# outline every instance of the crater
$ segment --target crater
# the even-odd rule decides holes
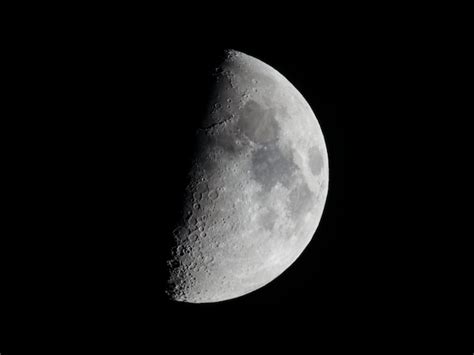
[[[253,100],[249,100],[240,113],[240,119],[238,120],[237,127],[251,140],[257,143],[267,143],[277,140],[280,128],[275,118],[276,113],[274,108],[266,108]]]
[[[248,74],[243,76],[247,83],[251,83],[250,82],[258,88],[260,88],[264,89],[264,91],[273,93],[274,92],[277,85],[277,83],[274,78],[270,75],[267,75],[258,70],[253,70]]]
[[[314,146],[309,149],[308,153],[309,161],[309,166],[312,173],[315,176],[320,174],[323,166],[323,159],[320,151],[318,147]]]

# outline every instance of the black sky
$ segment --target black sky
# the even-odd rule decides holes
[[[285,315],[300,314],[324,327],[326,320],[341,316],[354,306],[357,265],[345,210],[344,178],[345,156],[345,120],[337,112],[340,84],[338,63],[328,40],[316,36],[312,42],[232,40],[205,37],[173,40],[163,36],[153,42],[147,37],[129,37],[107,32],[89,33],[71,31],[46,35],[30,34],[15,55],[16,86],[10,89],[28,98],[27,102],[18,99],[18,110],[8,125],[7,157],[10,205],[7,216],[11,224],[1,250],[6,299],[2,304],[2,314],[8,325],[8,335],[15,340],[21,334],[59,334],[71,336],[66,329],[84,329],[109,337],[126,329],[132,332],[135,325],[142,330],[141,337],[154,332],[162,338],[176,334],[176,328],[186,327],[201,335],[201,326],[208,326],[219,331],[220,326],[238,327],[229,317],[246,318],[261,312],[277,310]],[[262,60],[282,73],[305,97],[319,120],[328,148],[330,171],[329,191],[325,209],[315,237],[298,260],[274,282],[244,297],[216,304],[193,305],[170,302],[163,297],[162,288],[168,229],[180,197],[192,134],[193,117],[202,112],[205,95],[205,75],[216,54],[227,48],[235,49]],[[260,320],[268,327],[271,323],[268,319]]]

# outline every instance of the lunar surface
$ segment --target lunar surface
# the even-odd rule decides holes
[[[191,168],[180,220],[173,232],[173,247],[167,264],[169,272],[167,295],[173,300],[194,303],[216,302],[235,298],[256,290],[273,280],[283,272],[299,257],[314,235],[321,218],[328,190],[328,156],[321,128],[308,103],[293,85],[275,69],[255,58],[237,51],[229,50],[213,76],[213,90],[206,115],[196,132],[197,147]]]

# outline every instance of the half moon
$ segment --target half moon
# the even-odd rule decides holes
[[[181,218],[173,233],[174,245],[168,263],[169,276],[167,293],[172,300],[196,303],[215,302],[236,298],[256,290],[273,280],[290,266],[303,251],[313,237],[323,212],[328,190],[328,157],[325,142],[319,123],[306,100],[286,78],[270,66],[255,58],[237,51],[229,50],[213,75],[213,88],[208,111],[195,133],[198,146],[190,172]]]

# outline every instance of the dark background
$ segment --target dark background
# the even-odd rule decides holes
[[[470,235],[459,221],[469,221],[468,211],[457,199],[469,203],[462,177],[451,178],[452,169],[467,177],[470,138],[462,135],[466,115],[455,111],[464,94],[451,101],[447,99],[458,85],[442,83],[444,78],[465,78],[445,58],[459,59],[455,51],[441,46],[443,41],[456,45],[443,16],[429,16],[424,8],[418,14],[411,6],[383,9],[355,4],[327,12],[322,4],[277,3],[260,10],[256,4],[221,3],[204,16],[202,4],[175,3],[179,9],[134,10],[116,4],[105,9],[19,4],[19,11],[2,11],[2,117],[0,121],[2,226],[0,240],[0,353],[5,354],[48,352],[67,353],[154,352],[308,352],[344,347],[353,352],[383,340],[382,352],[404,343],[403,352],[413,347],[406,340],[421,340],[436,345],[442,337],[430,332],[434,327],[470,329],[460,319],[444,321],[443,316],[469,319],[469,277],[459,255]],[[307,99],[321,124],[329,151],[330,181],[327,205],[316,236],[298,260],[278,279],[250,295],[219,304],[199,305],[172,303],[162,297],[163,263],[167,248],[166,236],[177,206],[188,161],[192,126],[205,105],[206,71],[221,48],[235,48],[261,59],[283,73]],[[436,27],[423,22],[435,18]]]
[[[22,42],[12,43],[10,74],[13,79],[10,85],[11,111],[2,131],[4,152],[6,209],[4,217],[7,221],[0,251],[4,301],[0,307],[7,337],[20,346],[25,335],[47,343],[53,339],[95,338],[121,340],[132,338],[149,345],[157,339],[179,338],[183,329],[197,339],[212,335],[224,342],[226,332],[240,331],[263,336],[277,336],[279,330],[292,331],[293,326],[314,330],[341,327],[360,306],[360,293],[366,293],[360,278],[362,258],[345,215],[344,173],[345,159],[345,122],[337,112],[340,82],[338,61],[333,50],[334,44],[323,35],[300,42],[284,39],[253,42],[243,36],[239,39],[199,36],[177,40],[132,36],[120,32],[98,31],[91,34],[73,30],[61,33],[54,29],[42,32],[27,31]],[[192,131],[204,109],[207,95],[207,74],[224,48],[233,48],[258,58],[281,72],[304,96],[317,116],[327,143],[330,168],[329,194],[323,216],[315,237],[297,261],[275,281],[244,297],[214,304],[195,305],[171,302],[162,294],[169,230],[179,203],[192,145]]]

